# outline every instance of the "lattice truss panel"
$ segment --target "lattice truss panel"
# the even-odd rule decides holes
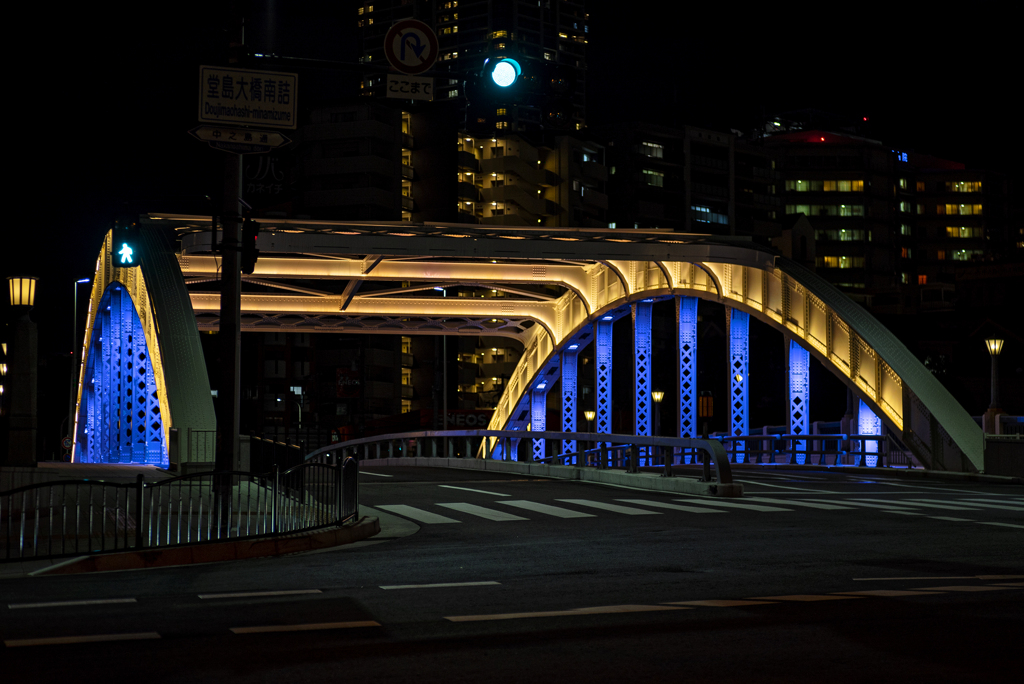
[[[108,287],[102,298],[93,324],[89,354],[83,378],[78,427],[78,461],[97,463],[135,463],[168,466],[168,461],[157,384],[143,326],[129,293],[120,283],[115,282]]]
[[[859,400],[858,413],[858,434],[865,435],[882,435],[882,421],[869,407],[863,400]],[[863,440],[863,446],[861,451],[867,452],[865,457],[865,465],[869,467],[876,467],[878,459],[878,440]]]
[[[677,313],[678,321],[679,383],[679,436],[685,438],[696,438],[698,434],[697,387],[697,320],[698,299],[693,297],[679,297]],[[690,463],[693,457],[692,453],[686,452],[684,456],[685,463]]]
[[[612,404],[611,384],[613,361],[613,320],[600,320],[595,323],[595,335],[596,397],[595,401],[596,423],[596,433],[601,434],[611,434]]]
[[[734,436],[743,436],[749,434],[749,398],[748,394],[749,346],[749,314],[735,309],[728,308],[730,382],[730,433]],[[737,442],[735,446],[737,463],[743,463],[745,447],[743,442]]]
[[[562,432],[576,432],[577,424],[577,396],[578,350],[563,350],[561,365],[562,425]],[[562,440],[562,453],[576,453],[576,440]]]
[[[632,316],[633,321],[635,360],[635,391],[634,396],[635,418],[635,434],[639,436],[651,436],[651,388],[652,342],[651,337],[653,304],[648,301],[633,304]],[[641,448],[642,455],[646,455],[646,448]]]
[[[810,352],[802,347],[797,341],[790,339],[789,344],[789,434],[794,435],[805,435],[809,433],[809,390]],[[806,449],[807,440],[797,440],[795,446],[797,451],[796,458],[797,463],[803,465],[806,459],[806,454],[798,452]]]

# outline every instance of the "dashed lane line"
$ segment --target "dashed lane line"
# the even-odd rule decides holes
[[[378,505],[377,508],[426,524],[440,524],[461,523],[461,521],[410,506],[406,505]]]
[[[510,494],[492,492],[488,491],[456,486],[450,485],[438,485],[439,487],[444,488],[466,491],[497,496],[510,496]]]
[[[140,632],[138,633],[110,634],[71,636],[5,640],[4,644],[8,647],[19,647],[49,645],[105,642],[116,641],[160,639],[160,634],[155,632]]]
[[[498,581],[475,581],[473,582],[441,583],[421,584],[395,585],[381,585],[379,589],[386,590],[416,589],[433,588],[442,588],[465,587],[501,585]]]
[[[294,625],[273,625],[230,628],[230,632],[237,634],[270,633],[279,632],[315,631],[319,630],[346,629],[366,627],[381,627],[380,623],[373,621],[350,621],[348,622],[318,623],[313,623]]]
[[[473,622],[548,617],[555,617],[606,614],[648,612],[674,610],[686,610],[690,608],[683,606],[654,605],[613,605],[565,610],[494,614],[486,615],[447,616],[443,619],[453,622]]]
[[[439,503],[435,505],[489,520],[501,522],[508,521],[525,521],[530,519],[509,513],[467,503]]]
[[[319,594],[323,592],[318,589],[307,589],[305,590],[293,590],[271,591],[223,593],[203,594],[198,595],[198,598],[206,600],[213,599],[245,598],[283,596],[314,594]]]
[[[87,600],[67,601],[13,604],[8,604],[8,609],[29,609],[59,607],[67,607],[93,605],[112,604],[125,604],[137,602],[135,598],[119,598],[117,599],[105,599]]]

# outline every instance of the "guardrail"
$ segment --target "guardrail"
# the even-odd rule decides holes
[[[880,467],[913,467],[913,459],[896,444],[890,435],[835,434],[776,434],[733,436],[724,436],[720,438],[725,445],[731,461],[735,462],[740,458],[752,464],[766,463],[811,464],[815,457],[819,466],[862,466],[871,465],[870,459],[875,459],[874,465]]]
[[[306,462],[282,472],[277,468],[263,474],[236,471],[195,473],[156,482],[145,482],[140,474],[133,484],[88,480],[43,482],[0,493],[0,562],[36,558],[56,558],[86,554],[208,543],[231,539],[272,537],[343,524],[358,517],[358,463],[354,458],[339,462],[337,458],[314,463]]]
[[[684,453],[703,454],[703,480],[711,481],[713,464],[715,478],[719,484],[732,484],[732,475],[726,452],[719,440],[635,436],[612,434],[479,430],[450,430],[446,431],[422,431],[369,437],[332,444],[309,454],[306,460],[319,462],[340,455],[364,460],[408,457],[469,458],[478,457],[505,460],[504,456],[516,456],[512,460],[540,463],[548,462],[581,467],[622,468],[635,473],[639,467],[662,466],[665,476],[672,476],[672,465],[681,465]],[[533,440],[544,440],[543,455],[537,458],[519,452],[529,450]],[[565,450],[565,443],[583,445],[591,444],[591,448]]]

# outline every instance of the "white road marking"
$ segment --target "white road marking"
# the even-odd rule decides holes
[[[316,594],[323,593],[318,589],[310,589],[306,590],[292,590],[274,591],[252,592],[223,593],[211,594],[200,594],[197,598],[204,599],[243,598],[273,596],[281,596],[311,594]]]
[[[536,502],[521,500],[515,500],[511,501],[496,501],[498,503],[536,512],[561,518],[572,518],[597,517],[592,514]]]
[[[960,586],[925,587],[921,590],[936,591],[967,592],[978,592],[1002,590],[1008,589],[1008,587],[985,585],[964,585]]]
[[[974,520],[947,516],[926,516],[932,519],[961,522],[975,522]]]
[[[748,484],[757,485],[781,489],[792,490],[803,492],[835,494],[835,492],[824,490],[819,490],[773,484],[753,480],[737,479],[736,481]]]
[[[493,521],[523,521],[529,519],[502,511],[499,511],[467,503],[439,503],[438,506],[447,508]]]
[[[383,585],[379,587],[384,590],[409,589],[433,588],[463,587],[501,585],[498,581],[477,581],[475,582],[441,583],[423,584],[397,585]]]
[[[586,507],[590,507],[628,515],[660,515],[660,512],[646,510],[613,504],[582,499],[557,499],[558,501]]]
[[[780,501],[772,498],[744,496],[743,500],[757,501],[765,503],[789,505],[790,506],[805,507],[826,510],[853,510],[851,507],[843,505],[827,504],[796,500],[790,500]]]
[[[657,501],[638,499],[617,499],[617,501],[668,509],[700,514],[709,513],[726,513],[726,511],[704,508],[684,506]]]
[[[858,596],[842,595],[806,595],[798,594],[796,595],[770,596],[756,597],[751,597],[751,600],[782,601],[814,602],[819,601],[850,599],[862,598]]]
[[[547,617],[575,616],[584,615],[645,612],[669,610],[685,610],[689,608],[682,606],[651,605],[619,605],[615,606],[605,606],[567,610],[481,615],[449,616],[444,619],[454,622],[467,622]]]
[[[892,511],[899,510],[907,510],[906,506],[896,503],[887,503],[885,504],[869,503],[861,501],[842,500],[844,505],[888,510]],[[814,501],[829,503],[831,503],[831,500],[819,499],[814,499]]]
[[[996,526],[1007,527],[1019,529],[1024,529],[1024,525],[1019,525],[1007,523],[997,522],[979,522],[979,524],[982,524]]]
[[[401,516],[420,522],[428,524],[461,523],[461,521],[453,519],[406,505],[378,505],[376,507]]]
[[[372,476],[381,477],[385,477],[389,478],[394,476],[390,474],[377,473],[365,470],[360,470],[358,474],[363,474]]]
[[[686,499],[675,499],[678,501],[689,504],[716,506],[731,508],[736,508],[762,512],[792,512],[793,509],[755,504],[744,504],[733,502]]]
[[[963,511],[976,511],[980,509],[964,506],[959,506],[944,504],[936,504],[904,500],[898,502],[894,502],[898,505],[907,506],[912,508],[917,507],[930,508],[934,508],[942,510]],[[858,501],[873,502],[884,502],[884,500],[878,499],[858,499]]]
[[[107,599],[89,600],[67,601],[17,604],[8,604],[8,609],[24,609],[90,605],[111,604],[124,604],[137,602],[135,598],[121,598],[119,599]]]
[[[348,622],[320,623],[313,623],[294,625],[276,625],[245,627],[236,627],[230,628],[230,631],[236,634],[279,632],[309,631],[335,629],[343,629],[365,627],[380,627],[381,625],[375,621],[352,621]]]
[[[982,500],[980,499],[959,499],[967,505],[978,506],[982,506],[996,508],[1004,508],[1007,510],[1024,511],[1024,503],[1018,503],[1010,501],[1005,502],[995,499],[995,501],[1000,501],[1000,505],[997,505],[990,503],[993,499]]]
[[[509,494],[499,493],[482,490],[468,488],[450,485],[439,485],[439,487],[459,490],[485,494],[496,496],[510,496]]]
[[[8,647],[18,647],[44,645],[51,645],[131,640],[160,639],[160,634],[153,632],[142,632],[140,633],[110,634],[42,638],[5,640],[4,644]]]
[[[882,512],[885,512],[909,516],[925,516],[924,513],[905,510],[887,509]]]
[[[843,595],[877,596],[882,597],[887,597],[910,596],[921,595],[938,594],[944,592],[916,590],[897,590],[879,589],[877,590],[869,590],[845,592],[835,592],[836,594]]]

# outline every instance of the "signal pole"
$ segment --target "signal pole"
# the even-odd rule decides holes
[[[227,154],[225,160],[221,222],[222,230],[221,249],[222,255],[219,336],[218,340],[221,376],[217,404],[217,445],[215,471],[235,470],[239,467],[240,383],[240,302],[241,290],[240,267],[241,247],[240,243],[242,178],[242,154]]]

